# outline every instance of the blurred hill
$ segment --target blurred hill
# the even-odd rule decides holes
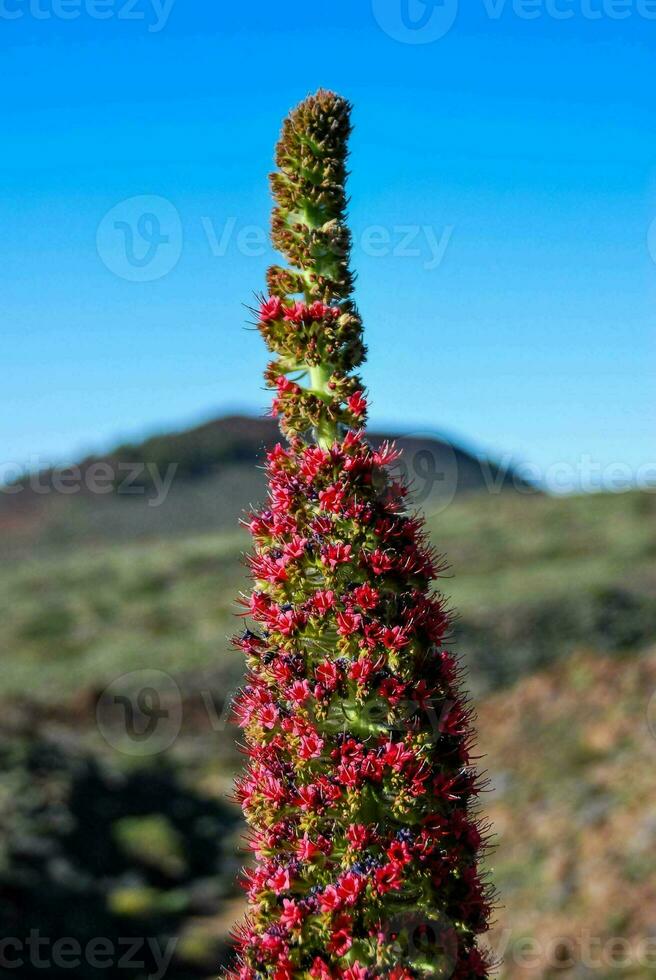
[[[0,558],[20,556],[30,550],[78,544],[87,541],[110,541],[234,530],[245,508],[263,500],[265,481],[262,465],[265,451],[281,439],[274,419],[232,416],[219,418],[188,430],[155,436],[139,444],[125,444],[103,456],[89,457],[71,467],[28,474],[0,490]],[[431,508],[468,493],[489,489],[496,493],[512,489],[529,492],[533,489],[511,469],[502,470],[492,461],[477,456],[429,432],[395,436],[384,433],[371,433],[368,438],[374,446],[393,438],[404,453],[398,469],[414,483],[416,503]]]

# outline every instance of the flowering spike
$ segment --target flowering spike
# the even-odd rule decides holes
[[[321,91],[302,102],[285,121],[272,182],[274,194],[273,239],[290,264],[269,271],[270,293],[258,310],[259,329],[275,357],[265,373],[289,446],[277,445],[267,456],[269,495],[265,507],[247,520],[255,543],[250,565],[255,587],[245,605],[253,624],[234,641],[247,658],[247,682],[235,705],[235,717],[244,730],[250,764],[235,788],[248,822],[255,865],[244,876],[250,911],[236,938],[238,962],[232,980],[353,980],[441,978],[481,980],[490,970],[475,938],[487,928],[491,896],[477,869],[484,838],[472,807],[480,787],[472,764],[470,712],[458,685],[458,663],[443,647],[450,623],[443,602],[430,586],[440,568],[426,542],[423,521],[404,512],[405,488],[391,479],[386,468],[397,456],[388,444],[374,452],[363,439],[366,407],[362,383],[353,372],[364,360],[360,320],[352,300],[345,189],[349,104],[330,92]]]
[[[325,449],[349,427],[363,427],[367,410],[360,380],[353,372],[365,359],[361,321],[351,297],[353,278],[349,265],[351,238],[345,221],[347,140],[350,132],[350,106],[343,98],[322,90],[305,100],[286,118],[276,152],[277,171],[270,177],[275,203],[272,218],[272,241],[290,262],[287,268],[273,266],[268,273],[270,296],[262,301],[258,314],[260,331],[276,359],[271,362],[265,375],[268,385],[277,391],[272,413],[281,417],[281,428],[288,437],[313,435]]]

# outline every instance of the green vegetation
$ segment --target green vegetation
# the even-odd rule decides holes
[[[656,631],[656,493],[562,498],[506,493],[468,495],[429,517],[430,537],[451,562],[441,586],[457,612],[458,645],[468,663],[476,689],[497,687],[582,645],[613,651],[636,647]],[[6,613],[0,624],[0,648],[11,653],[3,665],[0,696],[25,694],[36,700],[59,701],[87,687],[101,688],[121,673],[152,666],[174,674],[209,667],[218,671],[228,690],[237,685],[242,669],[241,658],[230,647],[228,637],[238,628],[236,596],[246,576],[240,555],[247,546],[246,535],[232,533],[75,549],[0,565],[0,601]]]
[[[50,936],[156,936],[161,949],[172,935],[178,942],[168,977],[178,980],[209,979],[225,955],[227,931],[239,916],[241,898],[234,885],[235,867],[241,862],[239,814],[225,803],[239,760],[223,702],[242,677],[241,657],[229,648],[228,636],[241,626],[235,597],[247,579],[241,556],[247,536],[234,533],[79,546],[1,564],[0,787],[0,889],[6,897],[2,934],[13,936],[30,917]],[[541,960],[530,976],[552,977],[553,937],[629,939],[633,951],[649,932],[655,870],[652,806],[654,741],[648,726],[648,705],[656,684],[656,570],[656,493],[566,498],[506,493],[469,495],[428,516],[431,538],[452,564],[441,585],[458,613],[456,643],[466,656],[479,697],[479,729],[495,792],[484,800],[499,843],[490,860],[504,900],[492,945],[506,952],[502,980],[526,977],[515,961],[531,936],[541,947]],[[122,754],[96,723],[96,703],[105,685],[119,678],[129,694],[132,672],[143,668],[166,670],[179,686],[184,709],[181,732],[164,755],[137,758]],[[598,980],[650,976],[634,958],[628,967],[595,969]],[[142,980],[141,972],[120,971],[121,980]],[[113,974],[75,971],[82,980]]]

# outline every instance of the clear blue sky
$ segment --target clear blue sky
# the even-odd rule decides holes
[[[281,117],[294,103],[319,85],[336,89],[355,103],[350,185],[358,291],[371,353],[365,372],[372,402],[372,421],[404,431],[445,431],[480,449],[531,461],[544,473],[587,457],[604,467],[618,462],[635,472],[656,460],[654,394],[654,310],[656,267],[648,248],[649,227],[656,215],[656,154],[654,76],[656,18],[649,0],[514,0],[462,0],[454,22],[455,0],[432,9],[419,0],[334,0],[329,4],[174,0],[61,0],[1,0],[0,21],[3,86],[0,240],[2,396],[0,439],[2,461],[62,461],[122,438],[194,422],[228,409],[263,411],[268,399],[259,382],[266,355],[258,334],[245,331],[245,304],[262,285],[270,255],[258,236],[269,220],[268,172]],[[142,195],[164,200],[148,204],[168,242],[150,269],[136,223],[140,204],[121,203]],[[125,262],[128,233],[137,265]]]

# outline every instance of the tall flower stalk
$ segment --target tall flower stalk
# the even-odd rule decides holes
[[[269,493],[265,508],[251,516],[253,592],[243,600],[251,627],[235,640],[247,658],[247,682],[236,703],[236,716],[244,731],[249,764],[236,787],[247,820],[254,862],[244,874],[249,904],[247,918],[236,934],[237,964],[230,976],[244,980],[307,978],[357,980],[451,977],[461,980],[488,977],[488,965],[476,942],[490,918],[490,896],[477,867],[484,841],[472,807],[480,786],[471,762],[470,710],[459,689],[457,661],[443,646],[450,620],[432,584],[441,566],[426,540],[422,518],[405,510],[406,489],[389,471],[397,455],[391,446],[371,450],[364,438],[366,403],[357,369],[365,358],[360,317],[351,297],[350,234],[345,222],[347,141],[350,133],[350,104],[331,92],[321,91],[303,101],[285,120],[271,180],[275,200],[271,238],[288,263],[268,270],[268,291],[257,312],[259,329],[273,355],[265,379],[274,392],[273,410],[288,441],[267,454]]]

